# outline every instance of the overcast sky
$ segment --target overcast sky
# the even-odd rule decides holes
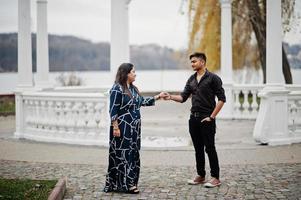
[[[153,43],[178,49],[187,47],[188,29],[187,8],[187,0],[181,5],[182,0],[132,0],[129,6],[130,43],[131,44],[142,44]],[[73,35],[96,42],[110,40],[110,0],[48,0],[48,29],[49,33],[63,35]],[[17,32],[17,0],[0,0],[0,32]],[[297,43],[301,44],[301,29],[299,24],[299,28],[296,28],[285,36],[284,40],[290,43]],[[32,6],[31,14],[32,18],[32,31],[36,32],[36,0],[31,0]],[[298,10],[301,10],[301,1],[297,0],[296,2]],[[183,15],[181,11],[185,11]]]

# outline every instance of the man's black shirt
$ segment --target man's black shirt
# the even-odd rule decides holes
[[[197,72],[195,73],[189,78],[183,91],[181,94],[184,103],[187,100],[191,94],[192,98],[192,103],[191,112],[197,112],[201,113],[204,117],[210,116],[210,115],[213,111],[216,105],[215,99],[215,95],[217,97],[219,101],[227,102],[226,101],[226,99],[224,90],[222,86],[222,81],[219,76],[206,70],[205,74],[203,76],[199,82],[199,84],[197,80]]]

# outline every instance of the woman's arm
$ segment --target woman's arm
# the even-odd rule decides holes
[[[161,93],[152,97],[145,97],[141,96],[142,100],[141,105],[144,106],[151,106],[155,105],[155,101],[161,99],[162,99],[168,96],[167,93],[163,92],[161,92]]]
[[[110,91],[110,108],[109,113],[110,111],[111,124],[113,127],[113,136],[118,137],[120,137],[120,131],[118,125],[118,120],[117,122],[118,116],[118,114],[120,109],[122,97],[122,93],[121,89],[118,85],[114,85]]]

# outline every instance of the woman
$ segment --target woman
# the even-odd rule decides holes
[[[136,76],[133,64],[129,63],[122,63],[117,71],[115,83],[110,91],[110,113],[112,125],[110,129],[110,134],[109,163],[104,192],[110,192],[112,191],[136,194],[140,193],[137,187],[139,177],[140,167],[140,159],[139,152],[141,144],[140,142],[141,138],[141,125],[140,106],[151,106],[155,104],[155,100],[165,97],[165,93],[161,93],[153,97],[144,98],[140,94],[136,86],[133,85]]]

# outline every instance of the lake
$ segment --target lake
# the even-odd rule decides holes
[[[136,78],[135,85],[143,92],[173,91],[180,91],[183,89],[186,82],[189,77],[193,72],[192,70],[140,70],[142,71],[136,70],[137,77]],[[86,72],[49,72],[49,78],[50,82],[55,86],[61,86],[60,82],[56,79],[63,74],[63,75],[67,77],[72,73],[76,76],[80,78],[85,86],[96,86],[109,87],[112,85],[111,74],[107,71],[84,71]],[[262,74],[261,70],[243,69],[245,70],[237,70],[233,72],[233,78],[234,83],[257,84],[262,82]],[[7,94],[12,93],[16,87],[17,83],[17,73],[0,73],[0,94]],[[292,69],[292,73],[294,84],[301,84],[301,70]],[[218,74],[220,72],[215,72]],[[34,78],[35,80],[35,73]]]

